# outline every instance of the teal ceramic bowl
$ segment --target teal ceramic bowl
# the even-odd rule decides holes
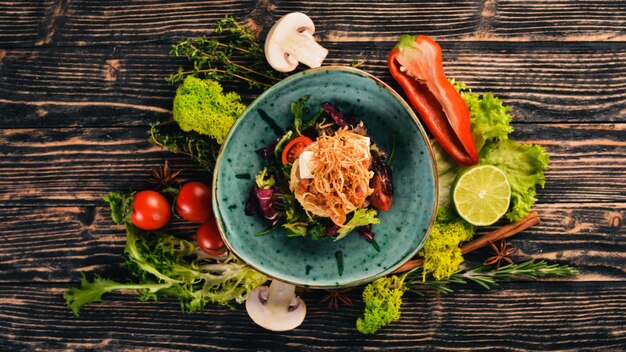
[[[318,288],[328,288],[359,285],[392,272],[416,254],[425,242],[435,217],[437,205],[437,176],[432,151],[425,132],[413,111],[400,96],[380,80],[358,69],[343,67],[322,67],[295,74],[273,86],[255,100],[237,121],[226,138],[216,164],[213,183],[213,205],[219,228],[227,245],[236,256],[255,269],[271,277],[297,285]],[[305,95],[310,97],[305,107],[305,121],[318,111],[320,103],[328,101],[339,107],[345,114],[360,116],[375,142],[390,152],[393,133],[396,135],[396,148],[391,167],[394,181],[394,203],[389,212],[379,212],[380,224],[374,226],[375,239],[380,246],[380,252],[354,232],[337,242],[330,239],[316,241],[302,237],[288,237],[282,228],[263,236],[254,235],[269,227],[269,223],[261,218],[245,216],[244,208],[254,177],[263,166],[263,162],[254,151],[266,146],[276,139],[275,127],[288,128],[294,120],[289,105]],[[342,257],[343,273],[339,272],[337,256]]]

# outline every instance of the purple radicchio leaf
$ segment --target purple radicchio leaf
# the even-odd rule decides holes
[[[278,217],[278,212],[273,206],[272,196],[275,190],[271,189],[261,189],[255,184],[254,189],[255,187],[255,192],[259,203],[261,214],[265,219],[272,221],[276,220]]]
[[[276,140],[266,147],[256,150],[256,152],[263,160],[267,161],[271,161],[274,157],[274,152],[278,143],[279,139],[276,139]]]
[[[333,119],[335,123],[341,127],[352,126],[350,127],[355,127],[359,125],[360,119],[356,116],[344,116],[340,109],[328,102],[325,102],[320,105],[325,112]]]
[[[329,226],[325,227],[324,231],[324,235],[331,237],[336,237],[338,234],[339,226],[336,225],[336,224],[332,224]]]
[[[260,214],[262,217],[274,223],[279,219],[279,212],[274,208],[273,195],[275,191],[274,189],[260,189],[255,182],[250,192],[244,211],[246,215],[251,216]]]
[[[372,231],[372,225],[370,224],[368,225],[358,227],[355,229],[360,235],[360,236],[366,240],[370,241],[374,238],[374,234]]]
[[[378,244],[374,238],[375,235],[372,231],[372,226],[370,223],[369,225],[361,226],[356,228],[356,230],[362,238],[368,241],[374,248],[377,252],[380,252],[380,248]]]
[[[335,123],[341,127],[345,127],[349,124],[344,120],[343,113],[336,107],[330,103],[326,102],[321,104],[322,109],[333,119]]]
[[[244,211],[245,215],[250,216],[255,216],[259,214],[260,212],[258,199],[256,195],[255,189],[256,187],[256,182],[254,185],[251,189],[249,193],[249,195],[245,205]]]

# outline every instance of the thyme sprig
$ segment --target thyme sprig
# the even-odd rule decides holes
[[[474,283],[480,285],[486,289],[490,289],[502,281],[509,281],[516,278],[535,280],[540,277],[549,276],[564,277],[577,275],[581,272],[569,266],[557,264],[549,264],[544,261],[537,261],[532,260],[516,264],[511,264],[498,268],[494,268],[490,266],[481,265],[471,269],[461,269],[447,279],[437,280],[431,276],[427,276],[426,280],[422,280],[422,273],[420,268],[410,273],[405,284],[409,291],[422,295],[427,290],[435,290],[444,293],[450,293],[454,290],[448,286],[455,284],[463,284]]]
[[[176,123],[160,122],[157,121],[150,124],[149,135],[150,140],[157,145],[174,153],[186,155],[203,168],[211,172],[213,171],[217,155],[220,147],[215,140],[192,131],[190,132],[183,132]]]
[[[182,41],[172,46],[171,54],[178,57],[184,56],[193,66],[189,68],[179,67],[178,71],[167,78],[167,82],[174,83],[179,82],[189,75],[194,75],[219,81],[231,81],[247,83],[251,89],[265,90],[286,76],[285,74],[275,71],[266,61],[263,47],[249,29],[241,24],[234,17],[227,16],[218,22],[212,38],[204,37],[194,38]]]

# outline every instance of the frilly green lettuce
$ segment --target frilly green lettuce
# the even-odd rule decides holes
[[[102,294],[123,290],[136,292],[142,300],[174,297],[178,299],[182,310],[187,313],[199,311],[208,303],[227,305],[232,301],[243,302],[251,290],[267,281],[267,277],[241,262],[231,255],[215,258],[207,258],[199,253],[199,249],[194,243],[165,233],[141,231],[128,222],[128,215],[132,207],[132,194],[112,193],[105,199],[111,204],[113,222],[126,225],[127,234],[125,252],[126,267],[132,275],[134,282],[122,283],[96,276],[90,281],[82,274],[80,287],[68,289],[64,294],[68,307],[77,315],[86,304],[101,301]]]
[[[378,213],[377,210],[368,208],[359,208],[354,211],[353,217],[342,227],[338,231],[338,235],[335,239],[335,241],[340,239],[344,237],[354,230],[358,227],[362,226],[366,226],[372,224],[379,224],[380,220],[376,217]]]

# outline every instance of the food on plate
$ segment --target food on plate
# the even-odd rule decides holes
[[[341,110],[330,103],[321,103],[319,112],[307,121],[303,120],[303,109],[308,97],[304,97],[290,106],[294,116],[294,124],[268,147],[256,151],[265,160],[266,166],[256,176],[245,210],[247,215],[258,215],[271,222],[272,226],[268,232],[279,226],[285,228],[289,236],[308,236],[314,239],[330,238],[339,239],[356,230],[361,236],[375,245],[372,225],[380,223],[377,216],[379,210],[388,211],[393,203],[393,184],[389,161],[389,155],[372,140],[364,123],[355,117],[345,116]]]
[[[346,221],[347,214],[362,206],[366,198],[374,191],[368,186],[375,172],[371,170],[369,138],[358,134],[345,127],[337,130],[331,135],[322,135],[304,149],[299,158],[294,161],[291,169],[289,187],[306,212],[322,217],[330,218],[335,225],[343,226]]]
[[[180,190],[176,199],[176,212],[183,218],[191,222],[197,222],[202,223],[214,217],[212,206],[211,189],[206,185],[200,182],[191,181],[193,182],[187,182]]]
[[[314,22],[305,14],[298,12],[294,12],[286,15],[279,19],[270,30],[266,38],[264,50],[267,61],[273,68],[280,72],[289,72],[295,70],[300,62],[312,68],[320,67],[328,53],[328,50],[319,45],[313,37],[315,30]]]
[[[487,226],[493,224],[498,220],[508,211],[511,197],[511,189],[506,176],[503,171],[492,165],[479,165],[468,168],[459,174],[453,187],[452,196],[453,202],[458,214],[465,220],[471,224],[477,226]]]
[[[388,56],[388,66],[392,77],[400,83],[408,99],[420,115],[423,121],[444,150],[457,162],[466,166],[475,165],[478,161],[478,153],[476,149],[470,128],[470,113],[466,103],[454,87],[447,79],[443,69],[441,48],[434,40],[424,35],[411,36],[407,35],[402,35],[399,42],[391,51]]]
[[[281,154],[281,160],[284,166],[285,165],[292,163],[297,159],[307,146],[313,143],[312,139],[302,135],[293,139],[286,144]]]
[[[133,224],[139,228],[145,230],[156,230],[166,225],[170,219],[171,215],[171,210],[170,205],[166,198],[161,194],[155,191],[150,190],[146,190],[137,193],[134,197],[130,219]]]

